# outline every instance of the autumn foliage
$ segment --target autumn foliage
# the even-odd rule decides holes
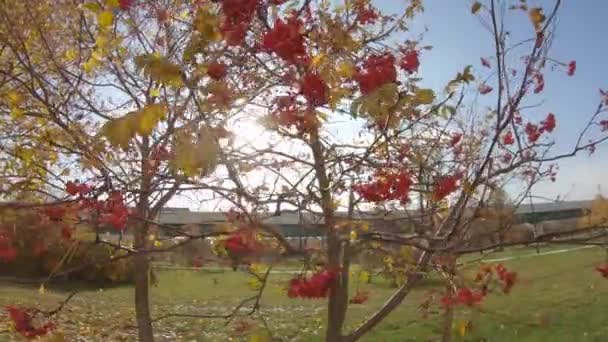
[[[213,239],[217,258],[231,258],[235,270],[254,256],[271,250],[276,256],[300,261],[313,273],[297,275],[286,284],[288,297],[327,300],[326,341],[356,341],[380,323],[428,273],[436,272],[449,287],[440,301],[446,308],[445,324],[452,324],[448,313],[459,306],[476,307],[497,288],[508,295],[517,282],[517,273],[500,265],[483,268],[472,284],[460,278],[456,257],[474,251],[467,241],[476,210],[485,206],[492,191],[515,184],[526,193],[514,195],[513,203],[521,203],[533,186],[544,180],[555,180],[557,169],[552,163],[584,151],[593,152],[608,132],[608,92],[600,90],[599,105],[567,154],[552,151],[560,115],[529,105],[540,102],[553,70],[568,81],[577,76],[577,61],[550,55],[559,2],[553,9],[543,9],[525,1],[497,10],[493,1],[474,1],[468,14],[478,16],[487,29],[492,49],[448,75],[446,84],[431,89],[423,79],[427,70],[443,68],[430,62],[431,49],[412,30],[414,17],[424,10],[423,0],[407,0],[395,12],[382,10],[379,2],[364,0],[335,1],[303,0],[138,1],[134,0],[65,2],[41,1],[1,4],[0,38],[4,44],[0,58],[1,161],[2,195],[11,201],[6,205],[29,208],[45,222],[55,224],[54,234],[64,243],[76,246],[102,245],[113,254],[99,264],[130,258],[134,261],[138,338],[146,342],[154,339],[149,297],[151,258],[197,240]],[[371,295],[362,288],[350,295],[348,281],[357,256],[367,253],[383,261],[378,267],[399,278],[397,291],[380,310],[352,329],[344,323],[350,304],[364,304]],[[223,223],[210,228],[207,221],[192,232],[159,221],[164,208],[188,197],[219,211],[234,208]],[[299,215],[302,225],[310,224],[322,233],[323,242],[318,248],[301,248],[293,244],[273,222],[286,212]],[[9,313],[17,331],[27,338],[44,334],[53,328],[53,324],[38,326],[29,310],[10,306]],[[0,225],[0,263],[10,264],[20,257],[15,231]],[[254,277],[257,293],[250,315],[258,312],[268,273],[240,267]],[[529,21],[522,41],[514,41],[506,24],[510,15]],[[45,240],[30,244],[33,254],[44,255],[50,252]],[[391,226],[392,214],[407,216],[408,220]],[[188,259],[195,267],[205,266],[204,260],[195,256]],[[167,237],[180,238],[178,245],[166,246]],[[99,233],[108,230],[120,238],[113,240]],[[122,238],[131,234],[132,245],[125,245]],[[241,313],[241,305],[226,318]],[[604,265],[596,270],[606,277]]]
[[[338,274],[334,271],[329,270],[320,270],[309,277],[301,276],[291,279],[288,286],[288,296],[291,298],[321,298],[326,297],[329,293],[331,282]]]

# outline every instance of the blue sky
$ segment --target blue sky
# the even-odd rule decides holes
[[[558,26],[551,54],[555,59],[566,62],[577,60],[577,71],[574,77],[567,77],[563,71],[547,72],[545,90],[537,100],[544,102],[538,109],[539,120],[549,112],[555,113],[558,119],[558,126],[554,135],[557,142],[557,151],[567,151],[574,143],[577,135],[597,106],[599,99],[598,88],[608,89],[608,46],[605,42],[608,35],[608,25],[605,21],[605,15],[608,11],[608,0],[564,0],[558,18]],[[431,51],[425,51],[421,58],[420,74],[424,79],[423,84],[439,90],[459,71],[469,64],[479,67],[479,57],[492,55],[492,38],[487,30],[483,28],[478,18],[470,13],[472,1],[460,0],[425,0],[425,12],[414,20],[411,34],[415,35],[427,29],[423,42],[434,47]],[[535,195],[553,198],[559,195],[571,200],[591,198],[598,193],[598,186],[602,186],[604,195],[608,195],[608,144],[604,144],[592,157],[585,153],[575,158],[560,162],[560,169],[557,182],[539,185],[534,191]],[[514,37],[531,37],[534,31],[525,13],[507,11],[505,26]],[[376,0],[373,4],[385,11],[402,11],[405,1],[395,0]],[[553,0],[529,1],[530,5],[541,6],[548,11],[554,4]],[[512,0],[506,4],[519,2]]]

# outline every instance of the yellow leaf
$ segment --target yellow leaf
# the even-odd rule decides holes
[[[258,290],[261,288],[262,284],[260,280],[256,277],[251,277],[248,281],[248,286],[253,290]]]
[[[537,31],[540,31],[542,28],[542,24],[545,20],[546,18],[543,12],[542,8],[537,7],[529,10],[529,17],[534,26]]]
[[[160,120],[164,119],[166,109],[164,105],[160,104],[151,104],[138,111],[131,114],[134,121],[133,123],[138,134],[142,136],[147,136],[151,134],[153,130],[157,125]]]
[[[13,108],[10,113],[11,118],[14,119],[21,119],[24,115],[25,114],[23,110],[19,108]]]
[[[350,93],[347,89],[339,87],[335,87],[337,88],[331,88],[330,90],[329,103],[331,110],[335,110],[342,99]]]
[[[360,226],[360,230],[364,232],[370,231],[369,230],[369,223],[367,222],[361,222]]]
[[[267,335],[269,334],[261,333],[256,333],[249,336],[249,342],[270,342],[271,340],[271,338]]]
[[[350,233],[350,242],[354,242],[358,239],[358,235],[357,231],[353,230],[351,230]]]
[[[122,117],[122,118],[111,120],[105,123],[102,128],[101,132],[108,140],[113,147],[120,147],[124,150],[128,149],[130,140],[135,134],[131,121],[128,117]]]
[[[254,273],[264,273],[267,271],[268,267],[262,264],[255,263],[250,266],[250,271]]]
[[[350,78],[354,75],[355,69],[354,64],[348,61],[346,61],[340,63],[337,68],[337,72],[340,77],[349,78]]]
[[[105,2],[107,6],[112,7],[119,7],[119,0],[106,0]]]
[[[208,129],[203,129],[199,134],[198,142],[194,143],[192,137],[185,134],[178,134],[176,138],[175,151],[175,158],[172,162],[173,168],[181,171],[187,176],[205,175],[215,169],[219,150],[219,146],[214,137]]]
[[[67,49],[65,53],[65,57],[67,61],[73,61],[77,59],[78,55],[77,51],[74,49]]]
[[[152,88],[150,91],[150,96],[153,97],[160,97],[160,89],[158,88]]]
[[[97,13],[101,11],[102,9],[100,5],[98,3],[94,2],[89,2],[85,4],[84,3],[83,7],[93,12]]]
[[[371,93],[362,97],[354,102],[351,108],[351,111],[362,116],[368,116],[376,119],[379,118],[384,118],[388,117],[392,110],[393,110],[399,99],[399,91],[397,85],[394,83],[388,83],[375,90]]]
[[[468,322],[464,321],[462,321],[457,324],[457,330],[460,336],[463,337],[464,337],[467,331]]]
[[[415,93],[415,98],[418,103],[423,104],[431,104],[433,101],[435,96],[433,90],[429,89],[417,89]]]
[[[93,71],[95,68],[101,64],[100,61],[95,58],[91,57],[88,61],[84,63],[83,68],[85,71],[85,72],[89,73]]]
[[[23,96],[18,91],[12,90],[7,93],[7,99],[10,105],[13,106],[17,106],[21,104],[23,100]]]
[[[342,49],[348,51],[354,51],[360,47],[360,43],[352,37],[350,33],[343,28],[343,27],[336,24],[333,24],[328,26],[328,32],[329,36],[334,44],[334,48],[338,49]]]
[[[201,48],[205,48],[210,42],[219,41],[221,38],[221,34],[219,30],[219,19],[205,6],[201,6],[197,12],[193,23],[196,30],[200,34],[198,42]]]
[[[327,121],[328,119],[328,115],[325,113],[321,111],[317,111],[315,112],[318,118],[323,121]]]
[[[105,11],[101,12],[98,16],[98,23],[101,28],[107,28],[112,25],[113,19],[113,15],[111,11]]]
[[[370,275],[369,272],[365,271],[361,271],[359,274],[359,281],[362,283],[369,283],[370,279]]]
[[[471,13],[474,14],[475,14],[481,9],[482,5],[480,2],[476,1],[477,2],[474,2],[471,8]]]
[[[135,57],[135,63],[139,68],[143,70],[144,74],[154,80],[160,83],[176,86],[182,86],[182,71],[180,66],[167,59],[167,58],[152,54],[146,54]]]
[[[324,53],[321,53],[313,57],[312,61],[312,65],[314,68],[318,68],[322,63],[324,60],[326,56]]]

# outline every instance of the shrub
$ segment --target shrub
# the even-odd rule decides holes
[[[0,274],[21,277],[47,277],[52,274],[58,274],[68,270],[79,269],[66,275],[63,279],[92,282],[98,284],[121,283],[133,280],[133,264],[130,258],[121,259],[110,263],[105,262],[113,256],[119,255],[113,247],[94,243],[94,236],[83,236],[80,232],[84,228],[69,229],[63,221],[51,221],[36,211],[32,210],[7,211],[3,210],[0,214],[0,231],[9,236],[13,246],[16,250],[16,258],[8,262],[0,262]]]

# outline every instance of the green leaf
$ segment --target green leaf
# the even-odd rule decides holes
[[[475,80],[475,76],[471,73],[472,65],[467,65],[463,71],[464,72],[459,72],[455,78],[449,82],[447,88],[448,92],[454,92],[455,90],[454,88],[458,86],[458,85],[462,83],[467,84]]]
[[[100,5],[98,3],[94,2],[88,2],[83,5],[84,8],[89,10],[95,13],[99,13],[102,9]]]
[[[111,11],[105,11],[101,12],[98,16],[98,23],[101,28],[107,28],[111,26],[113,21],[113,15]]]
[[[418,103],[423,104],[431,104],[434,100],[435,97],[434,92],[432,89],[417,89],[415,93],[415,99]]]

